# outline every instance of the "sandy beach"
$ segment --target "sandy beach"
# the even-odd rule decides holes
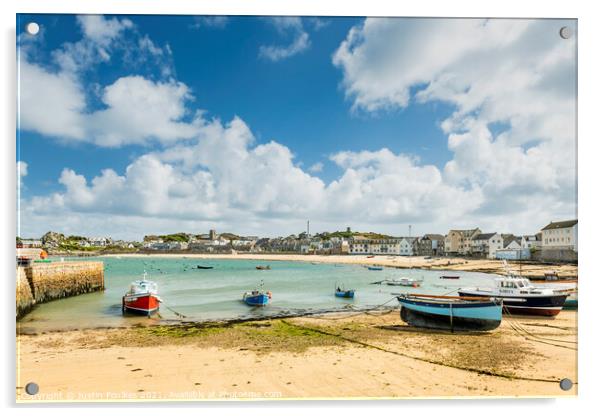
[[[154,257],[175,258],[222,259],[238,259],[272,261],[298,261],[324,263],[373,265],[400,268],[418,268],[434,270],[468,271],[488,273],[505,274],[505,270],[502,261],[489,259],[449,258],[430,258],[418,256],[392,256],[378,255],[374,256],[358,255],[323,255],[240,253],[236,254],[180,254],[155,253],[151,254],[112,254],[104,256],[111,257],[145,257],[150,256]],[[568,278],[578,278],[578,266],[573,264],[561,264],[555,265],[525,262],[521,265],[510,262],[510,268],[526,277],[543,277],[546,272],[555,271],[559,277]]]
[[[499,397],[577,395],[577,386],[566,392],[559,388],[559,380],[565,377],[577,382],[577,312],[564,310],[556,319],[505,317],[500,328],[490,333],[480,334],[445,333],[412,328],[403,323],[396,310],[365,314],[353,313],[258,321],[232,324],[191,324],[167,326],[152,324],[137,327],[59,332],[18,336],[18,364],[17,401],[45,400],[74,401],[103,400],[176,400],[346,398],[389,398],[494,396]],[[30,380],[38,383],[41,391],[33,397],[24,393],[24,387]]]

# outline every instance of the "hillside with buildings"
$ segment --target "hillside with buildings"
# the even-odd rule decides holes
[[[471,229],[450,229],[446,235],[429,233],[419,236],[394,236],[371,232],[360,232],[350,230],[318,233],[311,235],[307,232],[279,237],[242,236],[230,232],[220,233],[213,229],[206,234],[178,233],[163,235],[146,235],[141,242],[135,241],[114,240],[110,237],[88,237],[49,232],[37,240],[17,238],[17,247],[26,248],[30,247],[43,248],[51,254],[60,254],[134,252],[150,253],[155,252],[184,252],[226,254],[235,252],[258,253],[270,253],[372,255],[438,257],[465,257],[493,259],[571,262],[577,262],[578,244],[578,223],[576,219],[549,223],[530,235],[518,235],[500,232],[485,232],[478,227]]]

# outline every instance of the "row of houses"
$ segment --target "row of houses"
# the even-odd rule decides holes
[[[187,250],[199,252],[218,252],[234,250],[247,251],[251,251],[259,238],[255,236],[236,237],[230,234],[218,234],[213,228],[208,234],[192,235],[188,235],[186,241],[174,241],[170,239],[156,238],[144,239],[143,248],[148,250],[165,251],[178,251]]]
[[[535,234],[518,236],[507,233],[492,232],[484,233],[480,228],[468,229],[452,229],[444,236],[440,234],[426,234],[420,237],[404,237],[381,239],[371,239],[359,237],[351,237],[348,242],[348,253],[353,254],[417,256],[464,256],[519,260],[527,260],[537,253],[543,252],[543,258],[550,257],[550,253],[558,253],[554,256],[559,260],[568,257],[575,257],[578,250],[577,241],[577,219],[568,221],[552,222]]]
[[[440,234],[428,234],[418,237],[388,237],[372,234],[351,233],[349,227],[345,233],[319,234],[312,236],[307,233],[285,237],[261,238],[254,236],[242,237],[227,233],[219,234],[214,230],[210,230],[208,234],[179,234],[160,237],[146,236],[141,248],[148,250],[165,251],[190,251],[216,253],[233,251],[264,252],[288,252],[325,254],[424,256],[467,256],[487,258],[528,259],[539,253],[543,253],[542,259],[576,260],[578,232],[577,227],[577,220],[550,222],[537,233],[530,235],[517,236],[498,232],[483,232],[480,228],[466,229],[452,229],[445,236]],[[133,244],[121,240],[113,241],[110,237],[90,238],[81,237],[77,243],[83,247],[94,247],[117,246],[127,248],[140,248],[140,243]],[[52,243],[58,244],[64,236],[49,232],[40,240],[18,240],[17,245],[21,247],[35,247]]]
[[[534,235],[517,236],[495,232],[491,233],[483,233],[479,228],[463,230],[452,230],[445,236],[444,251],[446,255],[460,255],[479,256],[491,258],[524,259],[529,259],[533,253],[541,251],[545,257],[552,253],[560,253],[558,257],[565,257],[569,254],[578,252],[578,220],[570,220],[566,221],[551,222]]]
[[[373,255],[380,254],[384,255],[419,256],[439,256],[444,255],[444,236],[439,234],[426,234],[421,237],[405,237],[381,239],[352,238],[348,243],[349,247],[348,254],[368,254]]]

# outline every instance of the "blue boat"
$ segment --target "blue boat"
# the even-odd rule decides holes
[[[350,289],[346,290],[342,288],[338,287],[335,290],[335,295],[336,297],[349,298],[354,298],[355,291],[354,289]]]
[[[495,329],[500,325],[502,317],[502,300],[487,300],[463,297],[420,295],[412,295],[406,294],[397,297],[401,305],[400,315],[402,320],[412,326],[433,329],[456,331],[489,331]]]
[[[268,304],[273,294],[269,291],[263,291],[263,284],[264,286],[263,279],[260,284],[260,290],[257,289],[250,291],[245,292],[242,299],[247,305],[252,306],[264,306]]]
[[[377,266],[367,266],[368,270],[375,271],[382,271],[383,269],[383,267]]]
[[[270,292],[262,292],[255,290],[249,292],[245,292],[243,296],[243,300],[247,305],[252,306],[264,306],[268,304],[270,299]]]

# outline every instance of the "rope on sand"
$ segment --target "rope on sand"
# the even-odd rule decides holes
[[[459,366],[445,363],[443,361],[439,361],[426,358],[417,357],[397,351],[390,350],[382,347],[346,337],[339,334],[336,334],[316,328],[306,327],[306,326],[294,324],[283,319],[282,322],[290,326],[315,332],[324,335],[335,337],[351,343],[360,345],[364,347],[375,349],[380,351],[427,363],[466,371],[486,375],[513,380],[531,381],[553,383],[558,383],[562,380],[558,379],[530,378],[526,377],[516,376],[508,374],[498,373],[488,370],[482,370],[470,367]],[[579,384],[575,382],[574,384]]]
[[[307,318],[323,320],[332,320],[332,321],[344,319],[351,317],[362,315],[364,314],[374,316],[383,315],[387,314],[391,312],[391,310],[387,310],[380,314],[376,315],[370,313],[371,311],[378,310],[397,298],[396,296],[381,304],[368,309],[361,310],[354,314],[345,314],[344,316],[334,317],[326,317],[322,316],[314,315],[307,316]],[[327,312],[330,313],[335,313],[339,311],[337,311]],[[350,308],[353,308],[352,304]]]
[[[570,346],[554,344],[553,342],[577,344],[577,341],[560,340],[543,337],[537,335],[530,332],[526,329],[515,319],[506,306],[503,306],[506,313],[510,319],[508,321],[511,328],[521,336],[525,339],[530,341],[537,342],[561,348],[571,349],[576,351],[578,349]],[[552,342],[545,342],[547,341],[554,341]]]

